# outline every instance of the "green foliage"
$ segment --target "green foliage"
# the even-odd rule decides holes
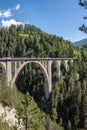
[[[28,130],[30,128],[33,130],[39,130],[41,127],[40,120],[38,119],[42,118],[38,116],[40,116],[39,110],[33,100],[33,98],[28,94],[30,93],[26,93],[24,96],[24,100],[22,101],[22,105],[21,112],[22,118],[24,122],[25,130]]]
[[[7,28],[0,28],[0,56],[3,57],[9,56],[12,57],[54,57],[52,58],[59,57],[77,57],[77,60],[72,63],[68,62],[68,69],[66,70],[63,63],[60,66],[61,72],[61,76],[57,78],[56,67],[55,63],[52,64],[52,79],[53,85],[52,92],[49,99],[46,102],[45,95],[45,85],[44,76],[41,71],[37,64],[30,63],[25,66],[21,71],[16,81],[17,89],[15,85],[12,90],[7,87],[5,88],[3,83],[4,79],[2,75],[0,81],[0,99],[1,103],[2,101],[6,103],[10,106],[12,106],[16,108],[18,115],[18,121],[21,117],[22,118],[24,123],[25,129],[38,130],[63,130],[63,126],[65,130],[76,130],[80,128],[84,128],[86,123],[86,112],[87,114],[85,95],[86,97],[87,87],[87,51],[83,49],[75,48],[73,47],[69,41],[65,41],[61,36],[61,38],[54,35],[50,35],[42,31],[34,26],[28,25],[26,24],[25,26],[21,25],[16,26],[12,25],[11,27]]]
[[[86,90],[86,95],[84,95],[83,102],[83,107],[84,119],[84,128],[87,129],[87,92]]]
[[[46,130],[64,130],[62,126],[61,128],[61,126],[56,124],[56,122],[52,122],[49,116],[47,114],[46,119],[45,123],[46,121],[45,126]]]
[[[71,122],[69,121],[68,120],[67,129],[68,130],[72,130]]]
[[[11,25],[8,29],[2,28],[0,30],[0,54],[2,57],[6,56],[17,57],[21,56],[38,57],[69,57],[73,57],[74,55],[74,51],[73,47],[69,44],[71,43],[62,39],[64,38],[60,38],[56,36],[49,35],[43,32],[35,27],[30,25],[25,25],[23,28],[22,25],[18,25],[17,28],[15,25]],[[61,49],[62,47],[62,51]]]
[[[7,123],[4,123],[0,121],[0,130],[10,130],[10,128]],[[13,129],[12,128],[12,130],[13,130]]]

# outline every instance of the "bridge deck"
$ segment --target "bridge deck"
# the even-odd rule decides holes
[[[6,58],[0,58],[0,62],[6,61],[4,62],[9,61],[37,61],[46,60],[44,61],[49,60],[47,61],[51,60],[49,61],[62,60],[76,60],[77,58],[76,57],[72,58],[36,58],[22,57],[17,58],[19,57],[12,58],[8,57],[4,57]]]

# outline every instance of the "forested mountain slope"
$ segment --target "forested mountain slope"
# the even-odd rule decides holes
[[[3,28],[0,29],[0,52],[1,56],[6,57],[4,56],[18,57],[22,56],[37,57],[74,57],[74,54],[73,49],[69,42],[65,41],[61,36],[61,38],[54,35],[50,35],[41,31],[41,30],[33,26],[29,25],[24,25],[26,26],[21,25],[16,28],[13,24],[9,29]]]
[[[16,85],[12,91],[9,90],[9,86],[8,89],[4,89],[3,84],[0,84],[0,90],[1,94],[0,97],[0,101],[3,102],[3,101],[7,103],[11,106],[15,106],[16,109],[18,113],[19,117],[23,119],[25,128],[26,130],[30,128],[33,130],[64,130],[62,129],[69,130],[75,130],[83,128],[87,128],[86,122],[87,120],[87,65],[87,51],[85,50],[76,48],[71,45],[69,41],[65,41],[62,37],[60,37],[53,35],[48,34],[44,32],[32,25],[21,25],[15,26],[13,25],[8,28],[1,28],[0,31],[0,56],[3,57],[54,57],[52,58],[59,57],[77,57],[77,61],[76,59],[73,63],[70,63],[69,61],[67,71],[65,68],[62,62],[61,65],[61,76],[57,78],[55,62],[52,65],[52,92],[48,100],[46,100],[44,95],[45,91],[45,86],[44,77],[41,71],[37,65],[33,63],[27,64],[22,70],[17,78],[16,83]],[[35,113],[35,119],[33,118]],[[12,96],[11,98],[9,97]],[[40,120],[39,118],[40,115]]]

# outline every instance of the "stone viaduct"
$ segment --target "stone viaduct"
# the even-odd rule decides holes
[[[48,99],[50,92],[51,94],[52,88],[52,77],[51,70],[51,66],[54,60],[55,64],[56,62],[57,74],[58,78],[60,75],[60,66],[61,62],[63,62],[65,66],[66,70],[67,69],[67,65],[68,61],[73,62],[73,60],[77,59],[75,58],[29,58],[25,57],[17,58],[5,57],[7,58],[0,58],[0,64],[2,68],[4,75],[5,73],[6,81],[6,85],[8,85],[12,87],[15,82],[18,75],[24,66],[28,64],[29,63],[33,63],[38,64],[38,65],[40,68],[44,76],[45,81],[46,85],[45,90],[45,95],[46,99]]]

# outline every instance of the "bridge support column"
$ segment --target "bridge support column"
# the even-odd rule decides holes
[[[73,60],[71,60],[71,63],[73,63]]]
[[[67,71],[68,60],[66,60],[65,59],[64,64]]]
[[[48,63],[47,68],[48,77],[48,81],[46,81],[45,96],[47,100],[49,97],[49,95],[52,91],[52,78],[51,67],[52,61],[48,61],[47,65]],[[47,79],[46,78],[46,80],[47,80]]]
[[[60,77],[60,67],[61,61],[59,60],[57,61],[56,62],[57,73],[57,77]]]
[[[9,85],[7,86],[11,85],[12,77],[12,70],[11,61],[7,61],[6,64],[6,76],[7,80],[6,83],[7,81],[6,85]]]
[[[17,69],[17,62],[15,60],[15,67],[14,65],[15,69],[15,73]]]

